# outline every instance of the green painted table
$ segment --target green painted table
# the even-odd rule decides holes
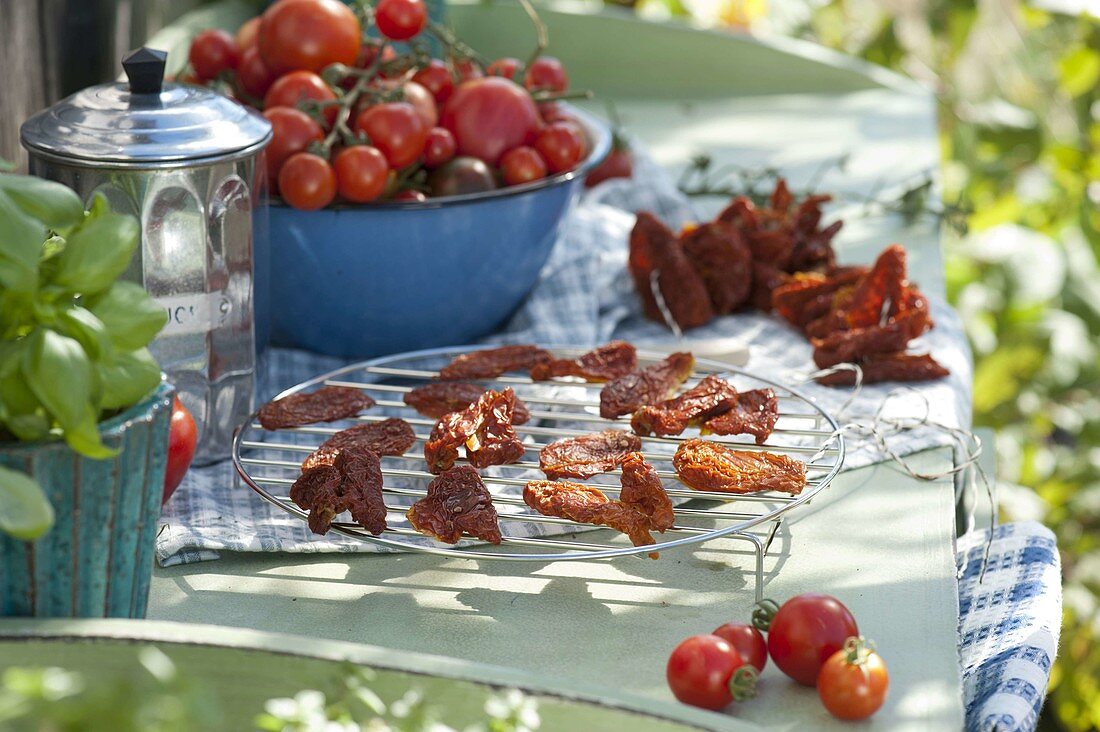
[[[667,553],[657,563],[636,559],[548,564],[485,563],[420,555],[234,555],[215,562],[156,570],[149,618],[286,632],[464,659],[513,668],[551,682],[611,689],[627,698],[671,699],[663,680],[666,656],[681,638],[747,615],[753,601],[751,562],[742,544],[721,541]],[[828,174],[821,187],[857,197],[934,169],[938,162],[934,100],[928,92],[881,70],[794,41],[764,43],[743,37],[640,22],[624,15],[597,14],[576,3],[546,14],[554,51],[568,63],[576,87],[588,87],[615,101],[627,124],[663,165],[676,172],[697,152],[710,152],[718,162],[771,165],[787,171],[795,186],[808,179],[823,161],[850,153],[847,170]],[[781,598],[813,589],[831,592],[846,601],[890,665],[892,681],[889,700],[867,729],[959,730],[963,718],[956,646],[957,588],[954,577],[954,491],[951,479],[920,483],[885,465],[844,473],[825,493],[784,525],[766,562],[766,595]],[[892,240],[906,243],[912,255],[913,276],[929,292],[943,292],[938,230],[930,220],[906,226],[894,215],[852,221],[839,238],[844,261],[867,260]],[[725,715],[707,716],[717,729],[827,729],[835,726],[811,690],[797,687],[772,667],[763,674],[760,698]],[[452,16],[461,34],[490,57],[524,48],[531,34],[517,7],[473,4],[454,6]],[[937,449],[917,456],[916,469],[937,473],[950,467],[950,452]]]

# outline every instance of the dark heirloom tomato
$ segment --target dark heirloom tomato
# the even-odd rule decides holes
[[[518,59],[510,57],[503,57],[490,63],[486,69],[486,75],[491,76],[499,76],[510,79],[515,80],[517,72],[521,70],[522,64]]]
[[[264,111],[263,114],[271,123],[273,130],[272,140],[265,149],[265,154],[269,180],[272,184],[277,181],[279,169],[290,156],[307,148],[310,142],[316,141],[320,142],[323,138],[323,132],[317,122],[301,111],[290,107],[274,107]]]
[[[197,77],[201,80],[210,80],[216,78],[222,72],[235,69],[239,60],[239,50],[233,36],[224,31],[215,29],[207,29],[197,34],[191,44],[189,51],[189,62]]]
[[[293,154],[284,164],[279,173],[279,192],[284,201],[295,208],[302,210],[315,210],[325,207],[334,199],[337,188],[336,176],[329,162],[319,156],[306,152]]]
[[[470,157],[457,157],[432,172],[428,179],[432,197],[459,195],[494,190],[497,186],[492,171],[482,160]]]
[[[712,634],[722,638],[728,642],[736,649],[743,660],[757,669],[758,672],[762,672],[766,665],[768,656],[766,640],[761,632],[750,624],[727,623],[714,630]]]
[[[344,198],[355,203],[364,203],[374,200],[380,196],[386,184],[389,168],[386,158],[376,147],[357,145],[340,151],[333,159],[333,166],[336,176],[338,193]]]
[[[537,109],[528,92],[510,80],[498,77],[489,77],[461,83],[443,108],[440,125],[450,130],[455,137],[459,154],[476,157],[495,167],[504,152],[528,142],[537,129],[539,122]]]
[[[431,168],[437,167],[451,160],[456,155],[456,144],[453,136],[446,128],[434,127],[429,131],[424,150],[423,157],[425,166]]]
[[[568,87],[569,81],[565,68],[559,60],[553,57],[545,56],[540,56],[532,62],[525,75],[524,84],[530,90],[543,90],[557,92],[565,91]]]
[[[516,185],[526,183],[544,178],[547,174],[547,164],[535,149],[528,146],[520,146],[505,153],[500,162],[502,178],[507,185]]]
[[[258,103],[262,104],[262,100],[278,76],[266,66],[257,48],[253,46],[243,50],[237,69],[237,75],[240,88],[244,93],[256,99]]]
[[[375,22],[380,33],[387,38],[397,41],[405,41],[419,34],[426,25],[428,18],[427,10],[423,0],[379,0],[375,8]]]
[[[740,701],[754,695],[755,673],[749,666],[747,672],[741,671],[745,663],[735,648],[725,640],[715,635],[696,635],[684,640],[672,653],[666,666],[666,679],[675,697],[681,702],[710,710],[721,710],[736,699]]]
[[[360,48],[361,30],[359,22],[352,10],[337,0],[278,0],[262,14],[258,40],[260,51],[269,67],[280,73],[295,70],[306,70],[319,72],[332,63],[354,64]]]
[[[790,598],[775,613],[768,627],[768,651],[776,666],[795,681],[806,686],[815,686],[820,670],[828,658],[842,648],[849,637],[858,636],[858,627],[850,611],[834,597],[813,593],[807,593]]]
[[[264,97],[264,108],[279,107],[295,107],[304,100],[312,100],[322,102],[336,101],[336,96],[319,75],[309,71],[293,71],[280,77],[273,82]],[[334,104],[325,110],[324,117],[329,125],[333,124],[338,110]]]
[[[586,145],[584,134],[578,125],[572,122],[561,121],[548,124],[538,135],[535,141],[534,147],[545,160],[551,172],[561,172],[570,170],[576,166],[584,156]]]
[[[423,151],[428,132],[415,108],[407,102],[389,102],[372,106],[363,111],[358,117],[355,124],[356,128],[366,134],[374,146],[381,150],[393,168],[402,168],[416,161]]]
[[[412,80],[426,88],[433,96],[439,105],[443,105],[454,91],[454,78],[451,72],[441,60],[433,59],[415,73]]]

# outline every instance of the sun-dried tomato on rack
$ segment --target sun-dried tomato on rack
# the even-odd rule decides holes
[[[350,448],[367,448],[378,455],[397,456],[402,455],[414,444],[416,439],[412,429],[406,421],[396,418],[389,418],[378,422],[364,423],[336,433],[322,444],[303,461],[303,470],[320,465],[332,465],[341,451]]]
[[[768,490],[788,493],[798,495],[806,485],[805,464],[786,455],[759,451],[737,450],[702,439],[693,439],[682,442],[672,460],[676,473],[685,484],[696,490],[744,494]]]
[[[538,363],[531,368],[530,374],[532,379],[538,381],[563,376],[577,376],[588,382],[603,382],[626,375],[634,371],[637,365],[637,354],[634,346],[624,341],[612,341],[585,353],[575,359],[555,359]]]
[[[700,426],[703,422],[728,410],[737,402],[737,391],[729,382],[715,375],[708,375],[692,388],[673,398],[654,404],[642,406],[634,412],[630,423],[635,434],[667,436],[680,434],[690,426]]]
[[[612,419],[632,413],[640,407],[662,401],[671,397],[690,375],[694,368],[695,360],[692,354],[684,352],[678,352],[670,355],[664,360],[609,382],[600,392],[600,415],[606,419]]]
[[[259,409],[258,418],[264,429],[274,430],[290,428],[314,423],[334,421],[353,417],[363,410],[374,406],[375,401],[361,389],[351,387],[326,386],[309,393],[296,393],[268,403]]]
[[[531,481],[525,485],[523,497],[526,504],[543,515],[568,519],[572,521],[609,527],[624,533],[635,546],[647,546],[656,543],[650,533],[650,518],[635,506],[619,500],[613,500],[596,487],[571,482]],[[658,554],[654,552],[648,555],[656,560]]]
[[[494,544],[500,544],[502,540],[498,517],[490,494],[476,470],[469,466],[458,466],[444,472],[429,483],[426,496],[413,504],[405,515],[416,530],[447,544],[456,544],[464,534]]]
[[[515,396],[511,387],[499,392],[488,390],[474,403],[462,411],[449,414],[440,419],[434,427],[423,449],[430,473],[440,473],[452,467],[459,456],[459,448],[464,445],[467,459],[471,465],[479,468],[516,462],[523,456],[525,448],[516,435],[512,424]]]
[[[449,413],[463,410],[477,401],[486,390],[483,386],[467,382],[447,381],[428,383],[406,392],[403,397],[404,402],[422,415],[438,419]],[[526,423],[530,418],[530,413],[526,405],[520,398],[516,397],[513,412],[512,424],[517,425]]]
[[[529,372],[536,364],[552,360],[552,355],[542,348],[528,344],[521,344],[474,351],[457,356],[447,365],[440,369],[438,377],[442,380],[490,379],[512,371]]]
[[[586,479],[615,469],[627,454],[641,449],[641,441],[638,436],[621,430],[609,429],[600,432],[556,440],[542,448],[539,458],[540,468],[549,479],[567,478]]]

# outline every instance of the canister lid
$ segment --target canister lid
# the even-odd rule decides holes
[[[271,137],[271,126],[263,116],[234,101],[203,87],[163,81],[166,52],[143,48],[130,53],[122,62],[129,82],[99,85],[85,89],[32,116],[21,126],[21,141],[29,151],[75,163],[98,167],[167,167],[201,163],[253,152],[264,145]]]

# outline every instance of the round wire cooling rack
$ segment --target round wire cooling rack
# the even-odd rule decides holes
[[[436,420],[421,416],[401,400],[404,393],[435,378],[440,367],[477,347],[435,349],[382,357],[334,370],[284,391],[279,397],[324,385],[360,387],[376,400],[376,406],[352,420],[273,431],[263,430],[253,414],[234,436],[233,461],[239,476],[258,495],[304,521],[308,515],[286,495],[300,471],[301,460],[333,434],[356,423],[399,417],[411,424],[418,440],[405,455],[381,458],[388,529],[377,537],[348,521],[335,521],[330,530],[386,547],[468,558],[528,561],[600,559],[662,551],[727,536],[752,542],[756,556],[757,596],[762,592],[762,561],[786,513],[810,501],[831,482],[842,466],[846,447],[831,416],[797,389],[722,363],[699,359],[685,389],[707,374],[721,374],[741,390],[768,387],[776,392],[780,411],[774,432],[762,446],[744,436],[706,438],[737,449],[786,454],[806,462],[807,486],[796,496],[766,492],[743,494],[697,491],[680,483],[670,461],[679,442],[699,435],[694,427],[675,437],[642,437],[644,456],[654,465],[674,504],[675,526],[655,537],[657,544],[635,547],[619,532],[535,513],[521,499],[525,482],[545,478],[539,469],[538,451],[550,441],[616,427],[629,429],[628,417],[608,421],[597,414],[601,386],[567,378],[539,382],[514,374],[472,381],[497,390],[510,386],[528,406],[531,420],[514,428],[528,448],[522,461],[481,471],[500,518],[502,543],[495,547],[466,537],[455,545],[444,545],[415,531],[404,516],[409,504],[426,495],[427,483],[435,477],[424,469],[423,444]],[[614,498],[619,494],[618,469],[586,481]],[[662,360],[665,354],[639,351],[639,366]],[[585,348],[551,348],[558,357],[578,357]]]

